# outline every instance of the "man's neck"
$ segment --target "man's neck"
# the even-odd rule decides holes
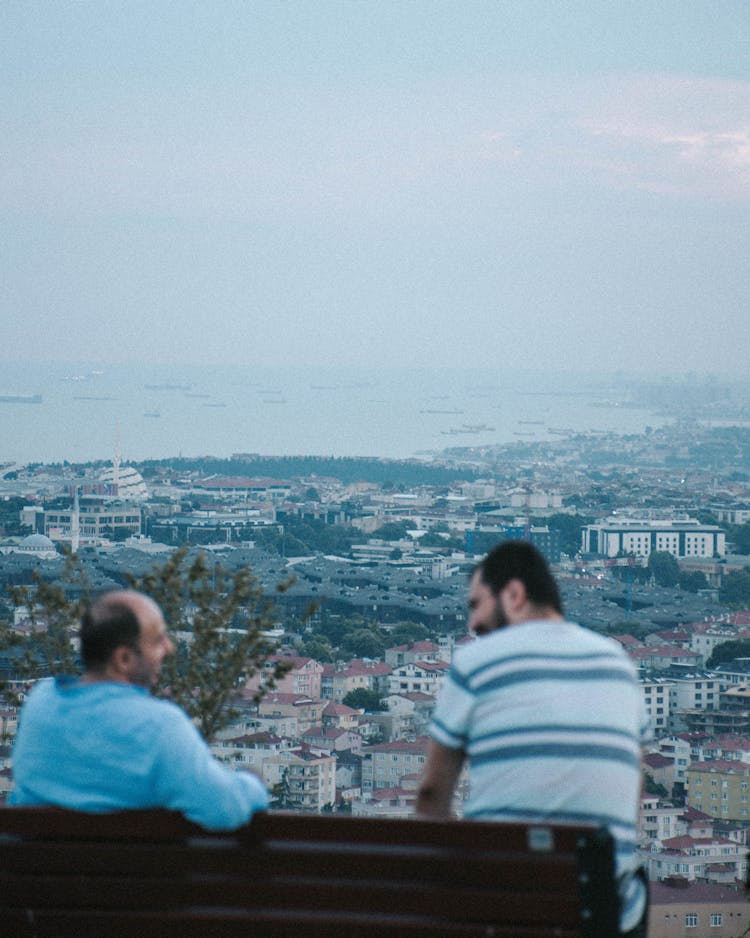
[[[545,620],[546,621],[564,621],[564,616],[551,606],[541,606],[531,603],[527,603],[515,621],[515,624],[521,624],[525,622]]]
[[[93,684],[110,682],[125,684],[131,683],[125,677],[120,674],[115,673],[109,668],[98,670],[94,670],[90,669],[84,672],[80,679],[80,683],[87,684]]]

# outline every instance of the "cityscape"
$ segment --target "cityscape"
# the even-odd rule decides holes
[[[544,915],[534,934],[615,931],[642,938],[648,877],[648,938],[741,938],[750,934],[750,380],[747,367],[750,197],[750,7],[746,1],[269,0],[3,4],[3,160],[0,174],[0,800],[9,852],[21,843],[9,829],[27,815],[33,839],[50,797],[32,763],[24,791],[28,714],[46,693],[112,691],[112,732],[86,708],[38,723],[37,744],[27,745],[47,761],[52,792],[74,750],[80,779],[92,781],[89,753],[119,737],[122,713],[140,705],[180,730],[141,735],[144,752],[206,815],[178,803],[179,824],[205,821],[224,801],[154,742],[181,739],[199,763],[257,815],[236,838],[240,865],[267,823],[269,849],[287,879],[273,890],[270,935],[295,891],[313,900],[309,929],[321,927],[316,902],[325,890],[337,926],[346,906],[368,935],[421,896],[427,913],[400,932],[440,934],[446,908],[457,930],[469,934],[466,894],[476,895],[481,866],[490,930],[513,933],[507,913],[509,891],[532,879],[536,892],[509,896],[524,914]],[[67,847],[30,844],[29,878],[15,879],[14,856],[0,872],[22,932],[56,927],[25,900],[45,893],[34,857],[69,867],[70,881],[50,877],[51,902],[70,903],[86,934],[106,934],[93,898],[113,901],[116,932],[202,935],[204,908],[185,907],[199,878],[227,933],[240,934],[260,907],[245,905],[236,917],[225,896],[247,903],[245,881],[188,874],[174,885],[178,909],[150,872],[162,874],[161,841],[141,870],[144,900],[100,860],[68,861]],[[517,705],[505,727],[504,684],[471,728],[480,746],[467,748],[445,711],[460,713],[462,666],[496,647],[475,636],[531,619],[559,620],[557,591],[544,566],[526,543],[507,548],[544,568],[545,603],[516,578],[514,620],[479,564],[497,544],[528,541],[538,549],[559,585],[568,636],[553,683],[551,643],[523,675],[508,678]],[[540,803],[544,820],[594,818],[614,843],[618,904],[609,881],[603,919],[585,905],[608,861],[561,870],[558,850],[544,853],[554,871],[548,901],[531,841]],[[338,877],[322,889],[299,872],[325,869],[295,832],[373,830],[381,847],[344,843]],[[149,806],[159,787],[124,735],[115,772],[104,757],[96,761],[109,799],[114,777],[128,795],[118,806]],[[509,877],[488,859],[499,820],[523,814],[522,861]],[[393,877],[388,900],[373,882],[349,880],[355,848]],[[103,622],[124,667],[106,671],[87,638]],[[471,863],[453,859],[453,838],[476,838],[478,817],[493,817]],[[66,820],[74,832],[119,854],[94,815]],[[641,758],[643,784],[636,844],[640,869],[632,869],[642,705],[650,734]],[[477,802],[483,765],[511,767],[501,786],[493,773],[484,789],[504,803]],[[453,814],[424,855],[425,818]],[[299,853],[282,855],[272,836],[285,825]],[[579,640],[597,662],[578,669],[572,647]],[[420,862],[394,861],[395,839]],[[415,877],[429,865],[437,878],[422,890]],[[627,679],[627,704],[605,659]],[[90,861],[100,884],[75,878]],[[521,643],[521,629],[493,639]]]
[[[466,585],[472,566],[493,544],[506,539],[529,539],[545,554],[560,583],[568,617],[620,641],[637,668],[654,739],[644,757],[645,783],[640,825],[640,851],[651,882],[651,916],[683,915],[681,903],[706,909],[707,921],[743,915],[750,791],[750,426],[717,419],[716,406],[700,402],[704,416],[673,415],[664,425],[636,435],[562,430],[545,440],[524,436],[506,444],[455,446],[421,459],[232,456],[124,462],[116,441],[111,459],[81,464],[6,464],[0,476],[2,619],[21,645],[3,644],[0,670],[8,692],[28,687],[18,648],[33,642],[39,619],[9,597],[12,588],[33,587],[35,576],[77,594],[66,575],[64,555],[76,557],[93,592],[121,587],[182,549],[230,571],[250,567],[274,605],[266,633],[274,648],[259,672],[244,676],[225,718],[210,740],[213,754],[239,771],[255,771],[271,790],[274,807],[305,812],[340,812],[363,817],[410,817],[426,752],[428,720],[455,647],[471,640],[466,631]],[[18,715],[8,696],[2,712],[3,743],[0,785],[5,796],[12,786],[12,743]],[[267,674],[281,662],[285,673],[257,700]],[[456,812],[467,789],[464,779],[457,792]]]

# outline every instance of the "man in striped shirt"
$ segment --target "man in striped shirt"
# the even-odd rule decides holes
[[[469,594],[469,629],[479,639],[456,652],[430,725],[431,742],[417,800],[417,813],[426,816],[450,816],[454,790],[465,758],[469,767],[470,795],[463,807],[463,816],[483,820],[595,821],[607,826],[615,839],[617,871],[621,885],[621,931],[634,938],[645,934],[646,888],[636,874],[636,825],[641,783],[640,752],[646,738],[647,720],[634,668],[618,643],[565,620],[558,588],[541,554],[531,544],[520,542],[503,542],[483,559],[473,573]]]

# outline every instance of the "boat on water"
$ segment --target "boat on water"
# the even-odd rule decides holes
[[[7,393],[0,393],[0,403],[14,403],[37,404],[42,404],[42,394],[34,393],[5,392]]]

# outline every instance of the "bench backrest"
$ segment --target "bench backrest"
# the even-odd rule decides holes
[[[608,938],[617,934],[618,907],[613,870],[613,848],[610,836],[596,827],[360,818],[279,813],[259,813],[248,826],[231,833],[211,834],[167,811],[136,811],[97,816],[51,808],[0,808],[0,932],[8,938],[55,936],[62,938],[147,938],[200,938],[336,936],[363,938],[434,935],[490,936],[514,938]]]

